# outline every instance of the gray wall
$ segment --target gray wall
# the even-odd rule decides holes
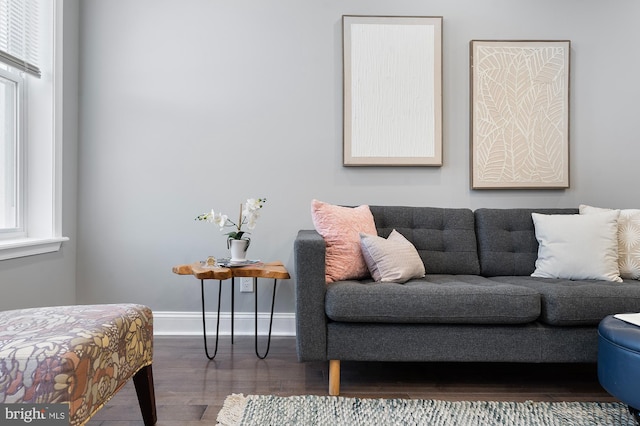
[[[193,221],[195,215],[213,208],[235,216],[239,202],[248,197],[265,197],[269,199],[254,234],[249,257],[280,261],[293,268],[292,244],[298,229],[311,228],[310,201],[314,198],[334,203],[471,207],[574,207],[581,203],[614,207],[638,207],[636,157],[640,156],[638,106],[640,57],[636,54],[640,31],[640,1],[573,0],[349,1],[248,0],[238,1],[206,0],[85,0],[81,1],[79,190],[77,296],[79,303],[144,302],[157,311],[199,311],[199,292],[196,280],[171,274],[171,266],[226,253],[225,239],[215,226]],[[440,168],[342,168],[342,47],[341,18],[342,14],[444,16],[444,166]],[[567,190],[471,191],[469,185],[469,41],[473,39],[571,39],[571,188]],[[282,285],[275,308],[279,312],[294,312],[293,282]],[[235,302],[239,311],[252,310],[252,298],[244,294]]]
[[[0,310],[49,305],[61,305],[74,304],[76,300],[76,261],[77,235],[76,230],[77,216],[77,175],[78,129],[78,71],[79,5],[78,0],[65,0],[63,13],[64,25],[63,65],[64,69],[63,94],[63,179],[62,187],[63,211],[62,225],[63,235],[69,237],[71,241],[63,242],[60,252],[8,260],[0,261]]]

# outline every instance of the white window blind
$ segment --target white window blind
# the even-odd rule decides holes
[[[41,74],[38,64],[38,7],[35,0],[0,0],[0,61],[8,65],[15,67],[39,78]]]

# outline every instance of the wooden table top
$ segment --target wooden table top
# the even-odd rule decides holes
[[[260,263],[238,267],[228,268],[230,267],[208,267],[199,262],[195,262],[191,264],[177,265],[172,268],[172,272],[181,275],[192,275],[199,279],[210,279],[225,280],[234,277],[250,277],[261,278],[288,279],[291,277],[282,262],[278,262]]]

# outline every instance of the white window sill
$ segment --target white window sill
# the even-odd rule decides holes
[[[54,237],[50,238],[28,238],[12,240],[0,241],[0,260],[4,260],[35,255],[59,251],[62,243],[62,242],[70,240],[68,237]]]

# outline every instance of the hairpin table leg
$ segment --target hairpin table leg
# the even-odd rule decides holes
[[[273,289],[270,318],[269,329],[268,334],[267,347],[264,355],[260,355],[258,351],[258,294],[257,277],[254,277],[255,299],[255,319],[254,317],[255,324],[255,351],[258,358],[263,359],[267,356],[270,348],[270,344],[272,329],[275,299],[276,289],[277,283],[277,279],[274,278]]]
[[[214,352],[212,356],[209,355],[207,342],[205,311],[204,280],[201,279],[201,287],[202,309],[203,330],[204,342],[205,354],[209,360],[213,360],[217,353],[218,348],[219,332],[220,318],[221,298],[222,280],[219,280],[218,304],[217,311],[216,337],[215,342],[215,347]]]

